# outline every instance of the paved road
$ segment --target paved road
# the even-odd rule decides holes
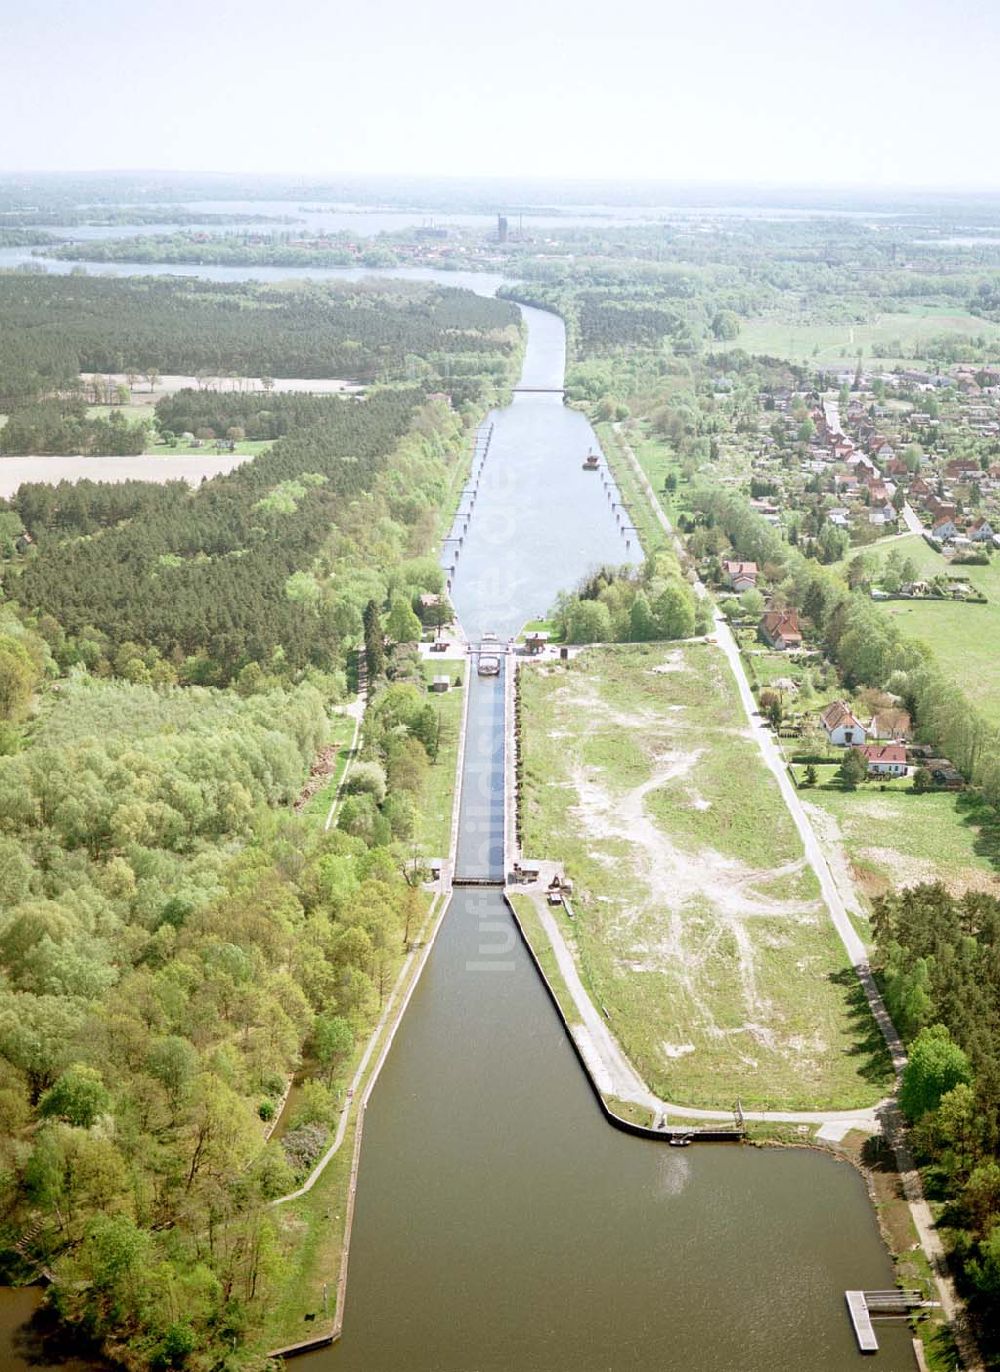
[[[908,501],[903,504],[901,513],[908,530],[911,533],[923,535],[924,529],[919,518]]]

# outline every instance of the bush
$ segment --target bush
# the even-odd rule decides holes
[[[327,1128],[317,1123],[302,1124],[288,1133],[281,1139],[281,1145],[288,1163],[298,1178],[307,1175],[324,1152],[329,1132]]]

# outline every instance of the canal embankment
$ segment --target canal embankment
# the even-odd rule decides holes
[[[404,1363],[415,1371],[517,1368],[564,1372],[586,1368],[733,1366],[752,1372],[797,1369],[807,1347],[812,1372],[840,1372],[855,1350],[843,1307],[843,1289],[884,1286],[890,1272],[864,1189],[854,1174],[813,1153],[768,1149],[666,1148],[663,1141],[609,1127],[501,890],[456,889],[367,1107],[355,1200],[343,1337],[331,1349],[312,1355],[312,1365],[364,1372]],[[548,398],[523,395],[497,417],[496,436],[454,583],[455,606],[471,641],[490,629],[502,643],[525,621],[546,611],[557,588],[572,586],[597,563],[622,561],[623,537],[600,482],[579,470],[594,437],[585,419]],[[503,780],[506,691],[469,688],[477,720],[468,730],[458,859],[462,873],[492,881],[505,868],[504,831],[509,802]],[[527,350],[541,364],[531,377],[562,375],[563,332],[548,318]],[[912,1353],[893,1333],[883,1351],[883,1372],[912,1369]],[[760,1290],[782,1289],[785,1309],[779,1322],[761,1310]],[[726,1291],[727,1318],[719,1319],[718,1291]]]

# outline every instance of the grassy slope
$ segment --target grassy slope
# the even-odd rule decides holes
[[[873,1102],[887,1085],[886,1063],[866,1009],[819,897],[813,875],[799,864],[801,846],[773,780],[742,731],[735,687],[719,653],[710,647],[633,646],[591,651],[565,669],[529,669],[523,675],[526,776],[526,850],[532,856],[560,857],[577,881],[576,931],[582,974],[595,1001],[608,1007],[613,1028],[643,1077],[658,1094],[682,1103],[727,1106],[738,1096],[750,1107],[843,1107]],[[637,802],[635,788],[651,781],[655,769],[665,776]],[[675,668],[665,675],[650,670],[665,663]]]

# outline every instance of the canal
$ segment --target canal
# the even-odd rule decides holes
[[[890,1287],[893,1274],[862,1179],[849,1167],[815,1152],[701,1144],[683,1151],[623,1135],[605,1123],[497,891],[457,890],[367,1110],[342,1341],[295,1364],[305,1372],[572,1372],[649,1368],[704,1372],[841,1372],[859,1360],[844,1306],[846,1287]],[[492,418],[494,433],[454,577],[454,602],[470,638],[491,630],[504,640],[595,566],[635,557],[615,523],[602,476],[583,472],[581,462],[595,439],[585,419],[552,396],[521,396]],[[502,867],[503,682],[472,676],[458,861],[467,872],[493,873]],[[564,368],[564,329],[555,317],[528,309],[529,341],[522,384],[558,387]],[[51,1367],[24,1328],[37,1293],[6,1292],[0,1303],[0,1368]],[[880,1372],[912,1372],[914,1362],[905,1328],[881,1326]],[[486,287],[483,277],[443,283]]]
[[[892,1273],[863,1181],[850,1167],[813,1151],[703,1145],[681,1151],[621,1134],[605,1123],[497,890],[458,889],[367,1110],[342,1341],[304,1360],[304,1372],[468,1372],[498,1368],[562,1372],[649,1367],[720,1372],[841,1372],[858,1358],[844,1305],[845,1288],[892,1286]],[[586,420],[552,396],[522,396],[492,418],[493,434],[454,579],[453,599],[471,640],[490,630],[504,640],[597,565],[636,557],[616,525],[602,477],[582,471],[582,459],[596,440]],[[472,674],[457,870],[470,876],[502,873],[503,686]],[[560,386],[564,367],[564,328],[553,316],[527,310],[530,335],[522,385]],[[877,1365],[890,1372],[915,1366],[906,1329],[883,1326]]]

